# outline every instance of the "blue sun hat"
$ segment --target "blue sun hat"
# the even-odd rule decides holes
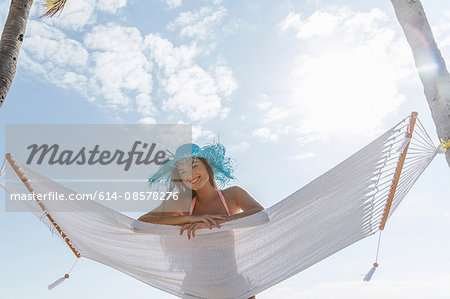
[[[212,144],[201,147],[196,144],[190,143],[179,146],[174,154],[167,150],[169,158],[160,168],[157,172],[149,177],[148,181],[150,184],[159,183],[170,185],[172,182],[171,173],[172,171],[180,161],[184,161],[188,158],[197,157],[205,158],[209,163],[214,173],[215,179],[218,186],[220,188],[224,187],[228,182],[236,179],[233,175],[234,167],[234,159],[225,156],[225,147],[219,143]]]

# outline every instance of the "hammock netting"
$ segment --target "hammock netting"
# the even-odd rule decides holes
[[[341,163],[292,194],[263,211],[250,216],[221,224],[221,228],[197,230],[195,238],[191,240],[179,235],[180,226],[161,225],[141,222],[113,210],[94,201],[44,201],[45,211],[34,201],[21,201],[24,206],[65,242],[70,244],[80,256],[108,265],[156,288],[183,298],[248,298],[288,278],[357,241],[379,231],[400,156],[407,147],[406,158],[387,218],[390,217],[420,175],[438,152],[418,119],[412,139],[404,137],[410,128],[410,117],[407,117],[385,133]],[[33,170],[16,160],[11,161],[22,172],[35,193],[55,192],[69,194],[75,192]],[[0,180],[1,185],[10,193],[23,192],[22,180]],[[62,204],[71,212],[61,211]],[[50,221],[46,214],[51,215],[54,222]],[[64,234],[55,229],[56,224]]]

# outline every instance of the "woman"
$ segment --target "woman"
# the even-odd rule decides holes
[[[263,206],[241,187],[235,186],[222,190],[217,187],[217,180],[221,185],[235,178],[232,174],[233,168],[230,158],[225,157],[225,148],[220,144],[209,145],[201,148],[195,144],[184,144],[177,149],[173,159],[163,165],[149,180],[152,183],[160,182],[169,183],[167,187],[172,191],[178,192],[178,199],[171,197],[154,210],[142,216],[137,220],[153,223],[181,226],[180,235],[185,231],[188,239],[194,238],[196,230],[203,228],[212,229],[212,225],[220,228],[220,223],[244,217],[264,210]],[[234,251],[230,254],[234,255]]]

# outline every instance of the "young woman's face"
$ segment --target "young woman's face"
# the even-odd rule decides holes
[[[188,158],[183,161],[178,162],[177,167],[180,177],[185,185],[190,189],[194,190],[198,190],[202,188],[205,184],[209,184],[209,175],[207,170],[205,166],[201,160],[195,157],[191,157],[193,158]]]

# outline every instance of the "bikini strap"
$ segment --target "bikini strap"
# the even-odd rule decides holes
[[[196,196],[192,199],[191,206],[190,210],[189,215],[192,215],[196,201],[197,196],[196,198]]]
[[[218,193],[221,200],[228,214],[229,217],[231,214],[229,210],[228,206],[225,200],[224,196],[221,191],[221,190],[218,189]],[[192,215],[196,201],[196,197],[197,199],[196,195],[192,200],[189,215]]]
[[[221,199],[224,206],[228,214],[229,217],[231,214],[228,207],[223,194],[222,194],[221,190],[218,189],[218,193],[220,198]]]

